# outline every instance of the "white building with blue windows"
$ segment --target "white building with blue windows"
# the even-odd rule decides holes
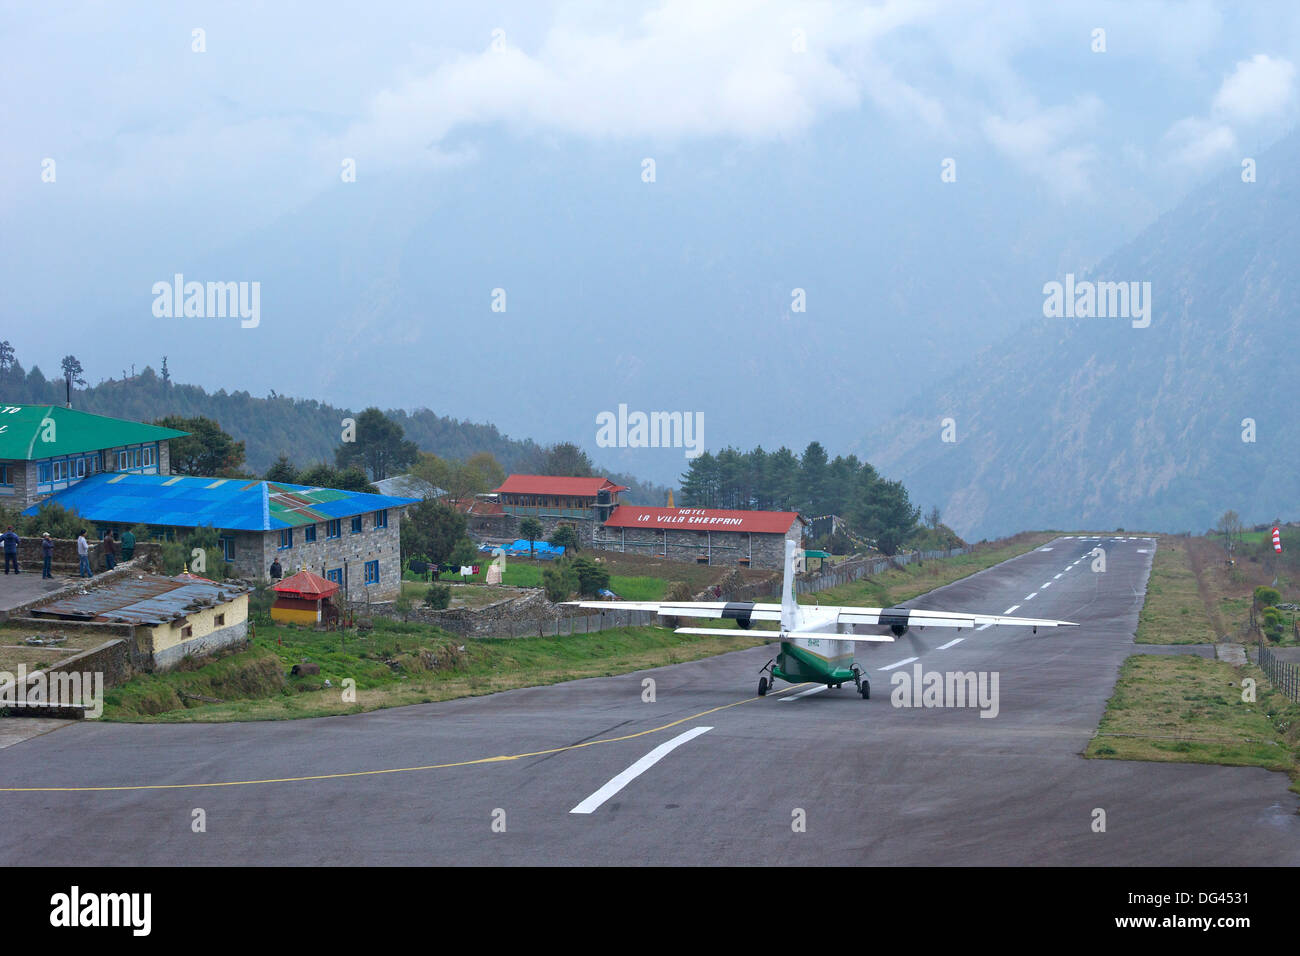
[[[175,429],[106,417],[55,405],[0,405],[0,503],[20,511],[102,473],[152,475],[169,475],[168,441],[189,434]]]

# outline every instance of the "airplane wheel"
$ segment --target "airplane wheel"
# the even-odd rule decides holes
[[[870,699],[870,686],[868,682],[864,681],[861,688],[861,695],[864,700]]]
[[[766,677],[761,677],[758,686],[758,696],[766,696],[769,687],[769,683]]]

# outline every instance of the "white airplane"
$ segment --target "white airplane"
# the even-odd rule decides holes
[[[870,698],[870,684],[861,666],[854,659],[854,644],[892,642],[914,628],[945,627],[961,629],[989,625],[1041,627],[1078,626],[1075,622],[995,615],[898,608],[799,605],[794,599],[793,584],[797,546],[787,539],[781,604],[730,602],[615,602],[593,601],[568,602],[579,607],[604,610],[654,611],[661,616],[735,620],[740,629],[749,629],[754,621],[780,621],[778,656],[762,668],[757,693],[764,696],[778,678],[791,683],[815,682],[835,689],[852,680],[864,700]],[[680,627],[674,631],[679,634],[717,636],[719,629]]]

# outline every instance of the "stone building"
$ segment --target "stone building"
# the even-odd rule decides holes
[[[0,405],[0,503],[21,511],[100,473],[159,475],[169,475],[169,440],[187,435],[183,431],[102,416],[58,406],[40,405]]]
[[[278,559],[284,577],[307,568],[338,584],[349,601],[386,600],[400,594],[400,521],[405,509],[419,499],[311,487],[253,479],[123,474],[100,474],[54,496],[53,500],[83,517],[97,540],[109,529],[119,533],[137,525],[147,525],[151,537],[170,541],[198,528],[215,529],[225,556],[236,576],[256,580],[267,579],[272,563]]]
[[[141,669],[164,672],[178,665],[186,657],[203,657],[223,648],[241,644],[247,639],[248,617],[248,589],[187,574],[174,577],[144,574],[121,579],[36,606],[28,612],[32,618],[57,620],[73,624],[116,624],[129,626],[133,662]]]
[[[673,560],[719,565],[781,569],[784,562],[785,540],[792,540],[801,548],[807,522],[797,512],[781,512],[651,507],[620,505],[607,520],[595,527],[593,546],[599,549],[657,556]]]

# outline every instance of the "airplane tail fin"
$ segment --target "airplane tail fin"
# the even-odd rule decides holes
[[[781,605],[781,627],[784,632],[798,629],[801,623],[802,617],[799,606],[795,599],[793,590],[797,547],[796,543],[788,539],[785,543],[785,556]]]

